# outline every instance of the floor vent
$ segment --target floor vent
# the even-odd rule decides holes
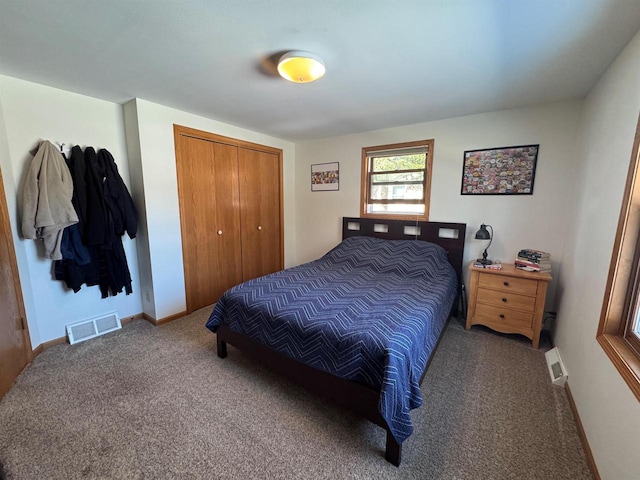
[[[121,328],[121,322],[117,312],[113,312],[101,316],[88,319],[74,324],[66,325],[66,329],[70,345],[90,339]]]
[[[559,351],[557,347],[555,347],[545,353],[546,360],[551,380],[554,385],[558,385],[562,386],[566,383],[568,376],[567,372],[561,359]]]

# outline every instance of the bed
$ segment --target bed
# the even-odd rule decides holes
[[[245,282],[226,291],[216,304],[206,326],[217,335],[218,357],[226,358],[227,342],[311,391],[352,410],[387,430],[385,458],[396,466],[400,466],[402,442],[410,436],[413,429],[409,412],[422,404],[420,385],[450,314],[456,314],[461,282],[463,251],[466,225],[455,223],[363,219],[344,217],[343,222],[343,241],[318,260]]]

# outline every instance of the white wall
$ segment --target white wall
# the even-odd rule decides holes
[[[185,299],[173,132],[173,123],[283,149],[284,175],[284,196],[285,266],[295,264],[294,197],[294,167],[295,149],[292,143],[142,100],[134,100],[125,106],[5,76],[0,76],[0,163],[3,174],[26,310],[33,347],[66,334],[63,325],[111,311],[116,311],[123,317],[144,312],[157,320],[185,311]],[[122,237],[133,281],[133,294],[101,299],[98,287],[84,287],[77,295],[65,288],[63,282],[53,281],[51,262],[40,257],[35,241],[21,239],[19,210],[23,182],[31,157],[29,152],[43,139],[66,144],[65,151],[75,144],[107,149],[113,154],[125,183],[131,186],[130,190],[140,214],[139,236],[134,240]],[[129,142],[125,142],[125,118],[127,123],[126,132]]]
[[[84,287],[76,294],[65,288],[64,283],[52,279],[52,262],[43,258],[39,253],[34,240],[21,240],[19,228],[19,209],[25,175],[32,157],[29,153],[43,139],[65,144],[69,147],[75,144],[107,149],[113,154],[124,181],[128,184],[128,162],[125,146],[122,106],[117,104],[5,76],[0,76],[0,101],[5,125],[0,124],[0,153],[8,150],[8,156],[2,155],[0,160],[5,181],[7,200],[11,218],[19,270],[33,348],[43,342],[65,336],[64,325],[106,312],[117,311],[122,318],[142,311],[138,278],[138,269],[135,240],[130,240],[125,234],[123,241],[133,282],[133,295],[122,294],[102,300],[99,287]],[[6,148],[2,149],[3,137],[6,137]]]
[[[580,160],[580,174],[576,179],[579,194],[571,236],[563,270],[567,279],[566,288],[560,308],[556,340],[569,374],[569,383],[602,479],[640,479],[640,404],[595,339],[602,305],[611,256],[640,108],[640,32],[627,46],[585,100],[578,153]]]
[[[0,170],[2,171],[5,195],[11,224],[13,240],[15,251],[16,259],[19,269],[19,274],[23,295],[23,300],[25,308],[25,312],[28,318],[35,317],[35,310],[32,293],[30,288],[26,288],[25,279],[29,279],[28,268],[28,261],[25,247],[20,241],[18,234],[18,226],[20,223],[18,215],[17,200],[17,194],[14,180],[13,169],[9,152],[9,146],[6,134],[6,124],[4,118],[4,110],[2,102],[3,92],[2,77],[0,77]],[[29,333],[32,346],[37,346],[40,342],[40,335],[38,323],[34,321],[29,322]]]
[[[139,159],[131,159],[140,162],[146,209],[146,226],[148,233],[148,242],[151,286],[144,286],[145,313],[153,308],[157,320],[185,311],[186,305],[177,182],[173,125],[176,124],[282,149],[283,153],[285,265],[290,267],[295,261],[295,230],[294,173],[295,149],[293,143],[139,99],[126,104],[127,136],[135,139],[136,133],[139,140]],[[147,305],[146,294],[147,288],[151,289],[148,296],[153,305]],[[130,126],[130,121],[137,121],[137,132]]]
[[[511,263],[520,248],[536,248],[551,252],[554,269],[554,280],[550,287],[547,306],[553,308],[557,281],[565,252],[566,222],[570,215],[574,187],[572,179],[576,166],[574,151],[575,139],[581,107],[581,102],[566,102],[463,117],[365,133],[304,142],[296,144],[296,221],[298,262],[308,261],[318,257],[340,241],[341,216],[360,216],[361,147],[428,139],[435,139],[430,214],[430,220],[467,223],[466,262],[479,257],[487,242],[472,239],[481,223],[491,224],[496,234],[489,251],[489,258]],[[460,195],[463,158],[464,150],[540,143],[533,195],[498,196]],[[340,190],[336,192],[310,192],[310,165],[324,162],[340,162]]]

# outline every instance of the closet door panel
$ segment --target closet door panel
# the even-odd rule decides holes
[[[213,188],[216,200],[216,223],[210,223],[209,236],[215,246],[217,252],[219,269],[217,273],[219,280],[218,288],[213,291],[211,304],[218,300],[222,293],[229,288],[242,282],[242,269],[241,232],[239,205],[238,178],[238,156],[237,147],[224,144],[212,143],[213,148],[214,180],[208,188]]]
[[[281,176],[280,157],[275,154],[244,148],[239,148],[238,153],[240,202],[241,208],[241,218],[243,269],[243,280],[247,280],[283,269],[281,234],[282,230],[281,221]]]
[[[189,312],[215,303],[226,289],[240,282],[242,278],[237,183],[237,148],[187,136],[180,136],[177,147],[178,157],[178,177],[182,223],[183,252],[187,308]]]

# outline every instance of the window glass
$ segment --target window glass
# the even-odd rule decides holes
[[[433,140],[375,147],[367,147],[363,149],[363,215],[372,214],[377,216],[384,215],[399,217],[403,215],[427,219],[430,184],[432,150],[433,146]]]
[[[402,155],[394,156],[376,157],[374,151],[371,155],[372,157],[373,165],[372,172],[380,172],[402,170],[424,170],[426,163],[426,152],[421,154]]]

